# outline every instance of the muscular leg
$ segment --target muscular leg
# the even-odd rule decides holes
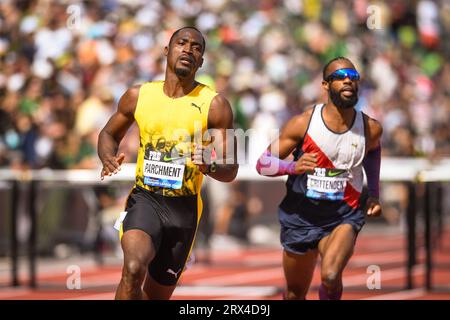
[[[144,298],[142,290],[142,284],[147,272],[148,264],[151,262],[155,255],[155,249],[151,238],[148,234],[141,230],[134,229],[125,232],[122,237],[121,243],[124,254],[124,264],[122,272],[122,277],[116,292],[115,299],[140,299]]]
[[[320,290],[320,294],[321,298],[336,299],[340,299],[342,291],[342,274],[345,267],[353,253],[354,245],[356,236],[355,232],[350,224],[342,224],[335,228],[330,235],[320,240],[318,248],[322,259],[321,266],[321,276],[322,284]]]
[[[149,273],[147,273],[147,276],[144,283],[144,287],[143,289],[148,299],[153,300],[169,300],[172,294],[176,287],[176,285],[170,286],[162,285],[158,283],[151,277]]]
[[[283,267],[287,285],[286,299],[291,300],[304,300],[308,291],[309,287],[311,283],[317,258],[317,250],[309,250],[303,255],[295,254],[287,251],[283,251]]]

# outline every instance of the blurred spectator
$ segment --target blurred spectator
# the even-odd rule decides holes
[[[69,168],[98,166],[95,157],[86,162],[95,147],[95,134],[114,110],[123,91],[132,84],[161,78],[163,67],[162,50],[172,30],[187,24],[194,24],[207,35],[207,50],[203,72],[213,77],[207,81],[215,82],[217,90],[233,97],[237,126],[245,130],[251,128],[266,130],[279,127],[293,114],[300,112],[314,100],[324,99],[320,88],[321,74],[320,65],[335,55],[346,55],[356,62],[362,74],[360,108],[382,121],[387,129],[383,143],[386,156],[449,156],[449,114],[450,74],[448,37],[450,32],[450,6],[447,1],[343,1],[275,0],[243,2],[178,0],[166,1],[128,1],[112,0],[100,3],[87,1],[24,0],[20,1],[2,1],[0,5],[0,116],[0,166]],[[379,10],[381,29],[370,29],[367,24],[370,12],[369,5]],[[137,144],[136,130],[130,130],[130,140]]]
[[[206,35],[205,61],[198,79],[231,98],[237,128],[254,130],[250,134],[252,145],[245,147],[246,159],[252,160],[252,154],[259,155],[268,143],[267,138],[289,118],[309,107],[313,101],[324,101],[325,96],[320,87],[322,67],[331,57],[346,55],[355,62],[362,76],[358,108],[382,122],[385,129],[382,142],[384,156],[409,157],[425,156],[430,158],[450,156],[450,3],[444,0],[388,1],[357,0],[353,1],[279,0],[249,1],[199,0],[110,0],[106,1],[44,0],[0,1],[0,168],[97,168],[100,164],[96,154],[97,134],[116,107],[120,96],[130,85],[163,78],[164,62],[162,53],[172,31],[184,25],[194,25]],[[210,183],[208,192],[211,200],[211,218],[218,233],[231,232],[245,241],[249,210],[238,187],[230,189]],[[386,204],[385,218],[395,224],[408,203],[405,186],[393,184],[382,189]],[[127,155],[126,162],[134,162],[137,156],[138,128],[133,126],[119,148]],[[106,211],[114,204],[100,198],[102,208]],[[378,14],[380,19],[372,28],[368,22]]]

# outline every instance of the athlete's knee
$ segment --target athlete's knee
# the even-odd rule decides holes
[[[123,277],[125,281],[134,282],[143,281],[144,278],[146,273],[147,267],[147,265],[138,259],[130,259],[124,262],[124,273]]]
[[[321,275],[321,280],[324,285],[328,288],[330,289],[338,287],[341,281],[341,275],[338,271],[331,268],[326,268],[322,270]]]

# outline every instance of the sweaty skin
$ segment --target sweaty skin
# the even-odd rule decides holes
[[[194,80],[196,72],[203,62],[203,49],[197,31],[190,29],[184,29],[175,36],[169,47],[165,47],[164,52],[167,59],[166,79],[164,85],[164,93],[168,96],[174,98],[182,97],[193,90],[198,83]],[[118,146],[128,129],[135,121],[134,114],[139,94],[140,85],[128,89],[119,101],[118,108],[99,135],[98,146],[98,154],[103,166],[101,173],[101,180],[106,176],[110,176],[118,172],[125,156],[123,153],[117,155]],[[218,164],[216,172],[208,174],[213,178],[220,181],[228,182],[233,180],[237,173],[238,167],[236,153],[236,143],[226,141],[226,129],[233,129],[233,115],[231,107],[227,99],[219,93],[211,103],[208,118],[208,128],[215,129],[222,134],[222,139],[215,139],[214,146],[217,150],[221,150],[223,159],[229,160],[224,164]],[[199,167],[200,171],[204,172],[209,168],[202,157],[203,151],[208,147],[203,145],[197,145],[192,155],[192,159]],[[234,148],[234,159],[226,159],[227,148]],[[187,72],[185,77],[181,78],[176,74],[178,69]]]
[[[355,232],[350,224],[341,224],[328,235],[320,240],[317,249],[308,251],[302,255],[283,250],[283,266],[287,287],[285,299],[305,299],[311,282],[318,255],[321,255],[321,275],[322,283],[320,292],[331,297],[339,298],[342,291],[342,273],[353,252],[356,236]],[[328,100],[323,110],[323,119],[327,127],[337,133],[345,132],[351,127],[356,111],[352,108],[338,108],[330,98],[330,89],[344,101],[354,98],[358,91],[358,82],[346,78],[342,80],[322,81],[322,87],[328,94]],[[266,150],[280,159],[284,159],[289,156],[304,137],[313,112],[312,108],[305,112],[290,119],[283,128],[279,137]],[[366,153],[379,147],[382,133],[382,128],[379,122],[369,117],[364,115],[366,134]],[[317,153],[304,153],[295,163],[295,170],[298,175],[308,171],[312,171],[317,165]],[[378,198],[369,197],[366,203],[367,215],[375,217],[382,214],[382,208]],[[351,62],[344,60],[336,60],[330,64],[326,71],[325,78],[336,70],[344,68],[355,68]]]
[[[310,109],[303,113],[290,119],[286,124],[282,130],[278,140],[271,144],[268,149],[273,155],[277,155],[281,159],[285,159],[295,148],[298,143],[304,137],[313,109]],[[335,106],[330,99],[329,99],[323,110],[323,117],[327,127],[336,132],[345,132],[351,127],[355,112],[354,108],[346,109],[342,109]],[[379,147],[382,130],[380,123],[376,120],[364,115],[367,130],[366,135],[366,153]],[[317,155],[313,153],[304,153],[297,161],[295,167],[298,174],[314,170],[317,163]],[[378,199],[370,197],[366,203],[368,216],[379,216],[382,212],[381,206]],[[330,84],[334,89],[338,91],[348,87],[357,89],[358,83],[347,78],[343,80],[335,80]],[[336,70],[349,67],[354,68],[349,62],[338,60],[330,65],[328,69],[330,74]],[[322,86],[328,92],[330,83],[323,81]],[[343,92],[340,96],[344,97],[349,93]]]
[[[156,255],[154,244],[150,236],[142,230],[133,229],[127,231],[123,234],[121,242],[124,253],[124,265],[121,280],[116,292],[116,299],[169,299],[176,286],[165,286],[158,283],[147,273],[147,267]],[[167,58],[167,64],[163,91],[168,97],[175,98],[183,97],[194,89],[198,84],[195,80],[195,74],[203,63],[204,43],[202,35],[196,30],[191,28],[181,28],[173,37],[169,44],[164,50],[164,54]],[[117,110],[112,116],[99,134],[98,145],[98,154],[103,166],[100,179],[117,173],[125,157],[123,153],[117,154],[119,145],[125,134],[135,120],[134,115],[138,99],[140,85],[128,89],[120,99]],[[233,143],[226,140],[225,130],[233,128],[233,116],[230,104],[222,95],[219,94],[212,99],[208,116],[208,128],[218,130],[220,138],[215,139],[212,143],[215,149],[220,151],[219,155],[226,156],[228,148],[233,148]],[[217,180],[227,182],[232,181],[236,176],[238,169],[236,153],[236,144],[234,143],[233,159],[228,159],[224,163],[218,164],[216,172],[207,174]],[[204,158],[203,151],[207,148],[200,144],[195,147],[192,157],[193,162],[198,166],[201,172],[207,173],[210,165],[209,160]]]

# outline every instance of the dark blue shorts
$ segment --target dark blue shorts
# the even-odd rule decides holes
[[[289,214],[280,208],[279,209],[279,215],[281,227],[280,236],[280,242],[285,250],[297,254],[304,254],[309,250],[317,249],[319,241],[328,235],[338,226],[344,224],[350,224],[353,228],[357,235],[365,223],[365,220],[363,211],[359,209],[353,211],[345,215],[337,217],[333,219],[328,219],[322,223],[316,221],[312,222],[308,217],[302,217],[301,214],[295,213],[295,219],[292,219],[293,214]],[[290,219],[286,219],[287,216],[291,216]],[[295,221],[295,223],[290,222]]]

